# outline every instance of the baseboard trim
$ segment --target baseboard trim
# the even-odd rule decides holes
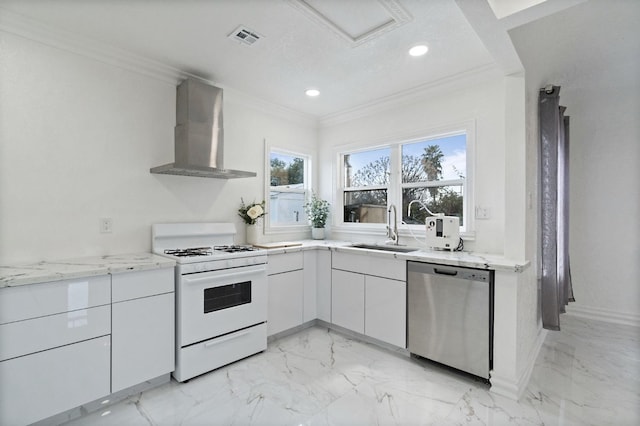
[[[530,352],[524,369],[517,381],[509,377],[502,377],[494,371],[491,371],[490,381],[491,385],[490,392],[515,400],[519,400],[525,392],[530,380],[538,356],[543,345],[548,332],[547,330],[540,328],[532,349]]]
[[[631,313],[623,313],[606,309],[587,306],[572,303],[566,307],[567,314],[577,317],[612,323],[628,325],[636,327],[640,327],[640,315]]]
[[[523,395],[528,385],[536,363],[536,361],[541,350],[549,330],[544,329],[541,327],[538,332],[538,334],[532,350],[529,353],[529,355],[525,369],[521,375],[519,380],[518,387],[519,390],[518,399]]]
[[[315,319],[283,331],[276,333],[267,337],[267,343],[269,344],[283,338],[297,333],[306,329],[317,325],[319,320]]]

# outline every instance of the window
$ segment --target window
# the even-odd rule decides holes
[[[309,157],[304,155],[273,148],[268,150],[269,169],[268,180],[267,220],[270,228],[279,227],[307,226],[308,222],[303,206],[304,206],[310,182]]]
[[[388,196],[390,161],[390,148],[384,148],[375,150],[352,153],[343,155],[344,185],[343,197],[344,215],[344,222],[382,223],[386,222],[386,213]]]
[[[431,215],[425,209],[418,205],[412,208],[411,216],[407,216],[409,203],[414,200],[420,201],[433,213],[443,213],[448,216],[456,216],[460,218],[460,225],[464,227],[464,213],[463,202],[466,172],[466,134],[461,134],[401,145],[402,157],[402,194],[403,220],[408,224],[424,224],[425,218]]]
[[[340,176],[343,211],[342,224],[354,227],[363,227],[354,223],[386,224],[388,208],[393,204],[398,208],[398,219],[409,225],[422,226],[429,215],[424,205],[433,213],[443,213],[448,216],[460,217],[461,231],[470,231],[469,222],[468,205],[470,198],[468,181],[471,171],[467,159],[472,148],[473,132],[473,125],[470,123],[455,130],[405,141],[392,143],[370,149],[340,153]],[[412,205],[410,217],[407,211],[409,204],[415,200],[419,201]]]

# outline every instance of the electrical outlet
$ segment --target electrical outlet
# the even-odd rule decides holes
[[[478,219],[488,219],[489,217],[489,209],[485,207],[477,206],[476,205],[475,214],[475,218]]]
[[[112,219],[110,218],[101,218],[100,221],[100,233],[112,233]]]

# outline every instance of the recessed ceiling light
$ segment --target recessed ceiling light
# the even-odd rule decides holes
[[[427,53],[428,49],[429,48],[425,45],[417,45],[413,47],[409,50],[409,54],[414,57],[421,56]]]
[[[310,97],[315,97],[319,96],[320,92],[319,90],[315,89],[307,89],[305,92],[306,95]]]

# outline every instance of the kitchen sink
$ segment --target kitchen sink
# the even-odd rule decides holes
[[[361,243],[359,244],[354,244],[348,247],[356,248],[374,250],[405,253],[416,251],[419,249],[405,246],[390,245],[386,245],[370,244]]]

